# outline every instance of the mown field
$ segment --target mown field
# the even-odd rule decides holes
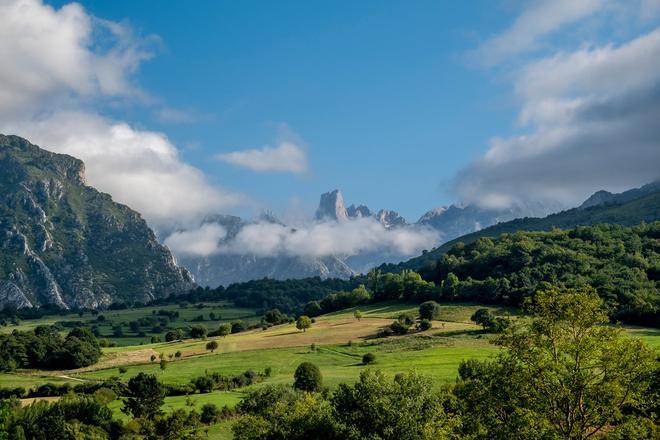
[[[359,308],[364,313],[361,320],[356,319],[351,309],[318,317],[310,329],[305,332],[296,329],[294,324],[278,325],[265,330],[258,329],[222,337],[174,342],[105,348],[103,357],[98,364],[85,369],[69,371],[20,371],[10,374],[0,374],[0,386],[23,386],[29,388],[45,382],[67,382],[94,381],[116,376],[127,379],[141,372],[153,373],[165,384],[184,384],[196,377],[215,372],[228,376],[239,374],[247,370],[262,372],[269,367],[271,375],[259,383],[232,391],[187,396],[167,397],[164,410],[200,408],[205,403],[234,407],[246,390],[266,384],[291,383],[295,368],[303,361],[313,362],[321,368],[325,385],[332,388],[343,382],[354,382],[365,368],[378,368],[390,375],[412,369],[434,378],[438,385],[455,380],[459,363],[463,360],[472,358],[483,359],[496,353],[498,348],[489,342],[492,336],[483,333],[469,318],[475,310],[483,306],[472,304],[443,305],[440,319],[433,322],[433,328],[425,332],[377,339],[376,333],[404,312],[417,312],[417,305],[394,303],[383,303]],[[660,330],[632,327],[626,329],[630,334],[642,338],[655,347],[660,347]],[[230,421],[209,428],[209,438],[223,439],[230,438]],[[113,320],[118,318],[130,321],[132,317],[146,314],[142,309],[107,313]],[[182,353],[181,359],[168,362],[164,370],[149,358],[154,354],[169,359],[178,350]],[[502,316],[514,316],[517,310],[500,307],[489,307],[492,313]],[[361,360],[364,353],[375,353],[377,362],[368,367],[362,365]],[[204,348],[209,339],[217,340],[219,348],[212,353]],[[124,417],[120,410],[122,401],[116,400],[109,405],[120,418]],[[249,311],[226,308],[238,314]],[[37,324],[26,322],[20,325],[28,326]],[[123,373],[118,370],[120,366],[126,369]]]

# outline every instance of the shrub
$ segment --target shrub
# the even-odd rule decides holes
[[[400,335],[404,335],[408,333],[410,326],[410,325],[405,323],[398,320],[392,323],[389,328],[393,333],[394,334]]]
[[[218,348],[219,344],[214,340],[210,341],[206,344],[206,349],[212,352],[213,352]]]
[[[302,362],[297,368],[294,374],[294,388],[304,391],[313,392],[320,391],[322,386],[322,376],[320,370],[315,364],[308,362]]]
[[[362,363],[365,365],[372,364],[374,361],[375,363],[376,356],[372,353],[365,353],[362,358]]]
[[[220,415],[220,410],[215,404],[211,403],[206,403],[208,404],[203,405],[201,409],[200,419],[201,423],[209,425],[215,422],[219,419]]]
[[[430,320],[426,319],[422,319],[418,324],[418,326],[417,326],[419,331],[424,331],[428,330],[432,328],[432,323]]]
[[[420,305],[419,309],[419,313],[420,319],[434,320],[438,319],[441,311],[441,307],[437,302],[433,301],[426,301]]]

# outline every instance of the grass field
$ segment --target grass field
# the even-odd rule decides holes
[[[86,369],[71,371],[21,371],[10,374],[0,374],[0,386],[33,386],[47,382],[64,382],[95,381],[117,376],[127,379],[141,372],[153,373],[165,384],[183,384],[198,376],[216,372],[225,375],[236,375],[248,370],[262,372],[269,366],[272,374],[259,383],[231,392],[218,392],[166,398],[164,410],[200,408],[206,403],[233,407],[249,389],[267,384],[292,384],[294,370],[302,361],[310,361],[320,367],[326,385],[332,388],[343,382],[354,382],[365,368],[379,369],[390,375],[413,369],[435,379],[438,386],[455,380],[459,363],[470,358],[483,359],[496,353],[498,348],[490,343],[491,336],[484,333],[468,319],[476,309],[484,307],[476,304],[454,304],[442,306],[441,320],[433,322],[433,328],[427,332],[376,339],[375,334],[402,313],[417,311],[417,305],[397,303],[384,303],[360,308],[364,318],[358,320],[353,317],[354,308],[318,317],[312,328],[305,332],[297,330],[294,324],[279,325],[265,330],[258,329],[215,339],[220,347],[212,354],[204,348],[208,340],[195,340],[106,348],[100,363]],[[625,328],[633,336],[640,337],[654,347],[660,347],[660,330],[637,327]],[[231,422],[224,422],[209,428],[209,439],[231,439]],[[152,354],[167,356],[181,350],[182,358],[167,363],[165,370],[161,370],[159,363],[149,361]],[[372,366],[366,367],[360,362],[364,353],[374,353],[377,361]],[[496,315],[515,315],[517,310],[501,307],[488,307]],[[120,412],[121,403],[118,399],[110,405],[119,419],[126,417]],[[132,319],[118,311],[108,315],[117,314],[126,320]],[[120,374],[118,366],[126,367],[127,372]],[[239,314],[242,310],[227,308]],[[136,316],[145,312],[131,312]]]
[[[86,311],[82,316],[76,313],[44,317],[36,320],[24,320],[15,325],[0,326],[0,333],[10,333],[15,330],[24,331],[31,330],[40,325],[53,325],[59,323],[80,323],[84,326],[92,327],[97,326],[100,332],[99,338],[105,339],[119,346],[131,347],[137,345],[150,343],[153,336],[159,337],[163,340],[166,332],[171,329],[196,325],[204,325],[209,331],[217,329],[220,324],[237,320],[241,320],[249,324],[256,322],[260,319],[254,309],[234,307],[230,302],[208,302],[198,305],[187,305],[183,307],[179,305],[167,305],[119,310],[108,310],[98,314],[104,318],[100,323],[98,316]],[[178,313],[180,317],[173,319],[168,319],[168,324],[161,327],[160,331],[154,331],[153,326],[142,326],[139,332],[132,332],[127,323],[143,318],[154,317],[159,310],[164,310]],[[113,326],[121,325],[123,336],[116,336],[113,331]],[[211,314],[215,314],[215,319],[210,319]],[[205,320],[198,320],[201,315]],[[64,332],[68,331],[65,327]],[[144,335],[140,336],[141,331]]]

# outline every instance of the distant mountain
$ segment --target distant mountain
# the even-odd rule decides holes
[[[582,203],[579,208],[584,209],[596,206],[611,204],[621,204],[641,197],[645,195],[660,191],[660,180],[643,186],[642,187],[629,190],[616,194],[602,190],[595,193]]]
[[[418,269],[427,265],[438,259],[458,242],[469,244],[481,237],[494,237],[504,233],[514,233],[518,231],[546,231],[556,228],[566,229],[583,226],[605,223],[619,224],[629,226],[645,222],[660,220],[660,184],[656,182],[637,189],[630,190],[619,194],[613,194],[603,191],[599,191],[587,199],[580,207],[567,210],[539,218],[533,218],[527,217],[497,224],[475,232],[461,236],[445,243],[440,246],[417,257],[397,265],[388,265],[385,270]]]
[[[365,273],[371,269],[384,263],[397,263],[407,256],[393,251],[368,251],[349,256],[339,255],[331,255],[323,257],[302,257],[283,254],[265,257],[261,256],[227,253],[216,254],[204,257],[180,255],[180,260],[194,275],[196,281],[202,285],[216,286],[268,277],[279,280],[318,276],[322,278],[347,278],[359,273]],[[373,211],[364,204],[346,206],[342,192],[336,189],[322,194],[314,218],[315,222],[348,222],[360,219],[370,218],[378,222],[386,229],[408,228],[418,231],[425,228],[435,229],[444,241],[462,234],[475,231],[487,226],[522,215],[528,215],[539,212],[546,213],[548,208],[542,205],[529,205],[503,210],[487,210],[470,205],[464,206],[453,205],[429,211],[418,222],[410,224],[396,211],[384,209]],[[227,243],[234,239],[241,229],[247,225],[257,222],[269,222],[282,223],[270,214],[254,221],[246,221],[237,217],[227,216],[217,216],[206,219],[204,223],[215,223],[223,227],[228,233],[218,244]],[[429,244],[439,245],[443,242]]]
[[[431,227],[439,231],[442,235],[442,241],[448,241],[460,236],[474,232],[501,222],[507,221],[526,216],[542,216],[559,210],[559,206],[551,206],[539,203],[529,203],[525,204],[519,204],[509,208],[499,209],[492,209],[482,208],[472,204],[464,205],[457,205],[453,204],[447,207],[436,208],[426,213],[415,224]]]
[[[138,213],[123,205],[114,202],[110,196],[86,185],[83,162],[70,156],[48,152],[19,137],[0,135],[0,306],[7,304],[23,307],[51,304],[64,308],[79,307],[96,308],[120,301],[143,301],[187,291],[194,286],[188,271],[178,265],[167,248],[158,243],[154,234]]]

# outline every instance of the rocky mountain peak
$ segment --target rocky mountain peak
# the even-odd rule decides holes
[[[335,220],[344,220],[348,219],[348,214],[345,207],[342,193],[338,190],[333,190],[333,191],[322,194],[320,200],[319,206],[314,217],[318,220],[328,219]]]
[[[347,209],[348,217],[354,218],[358,218],[371,217],[373,214],[367,206],[362,204],[358,206],[351,204]]]
[[[395,211],[381,209],[376,215],[376,219],[387,229],[394,227],[404,226],[407,224],[405,219],[401,215]]]
[[[100,308],[115,302],[147,301],[154,298],[188,291],[194,285],[191,275],[183,268],[178,266],[169,250],[157,242],[155,235],[138,213],[125,206],[114,202],[111,197],[85,185],[83,162],[70,156],[46,151],[17,136],[0,136],[0,306],[8,302],[22,308],[51,303],[60,307]]]

